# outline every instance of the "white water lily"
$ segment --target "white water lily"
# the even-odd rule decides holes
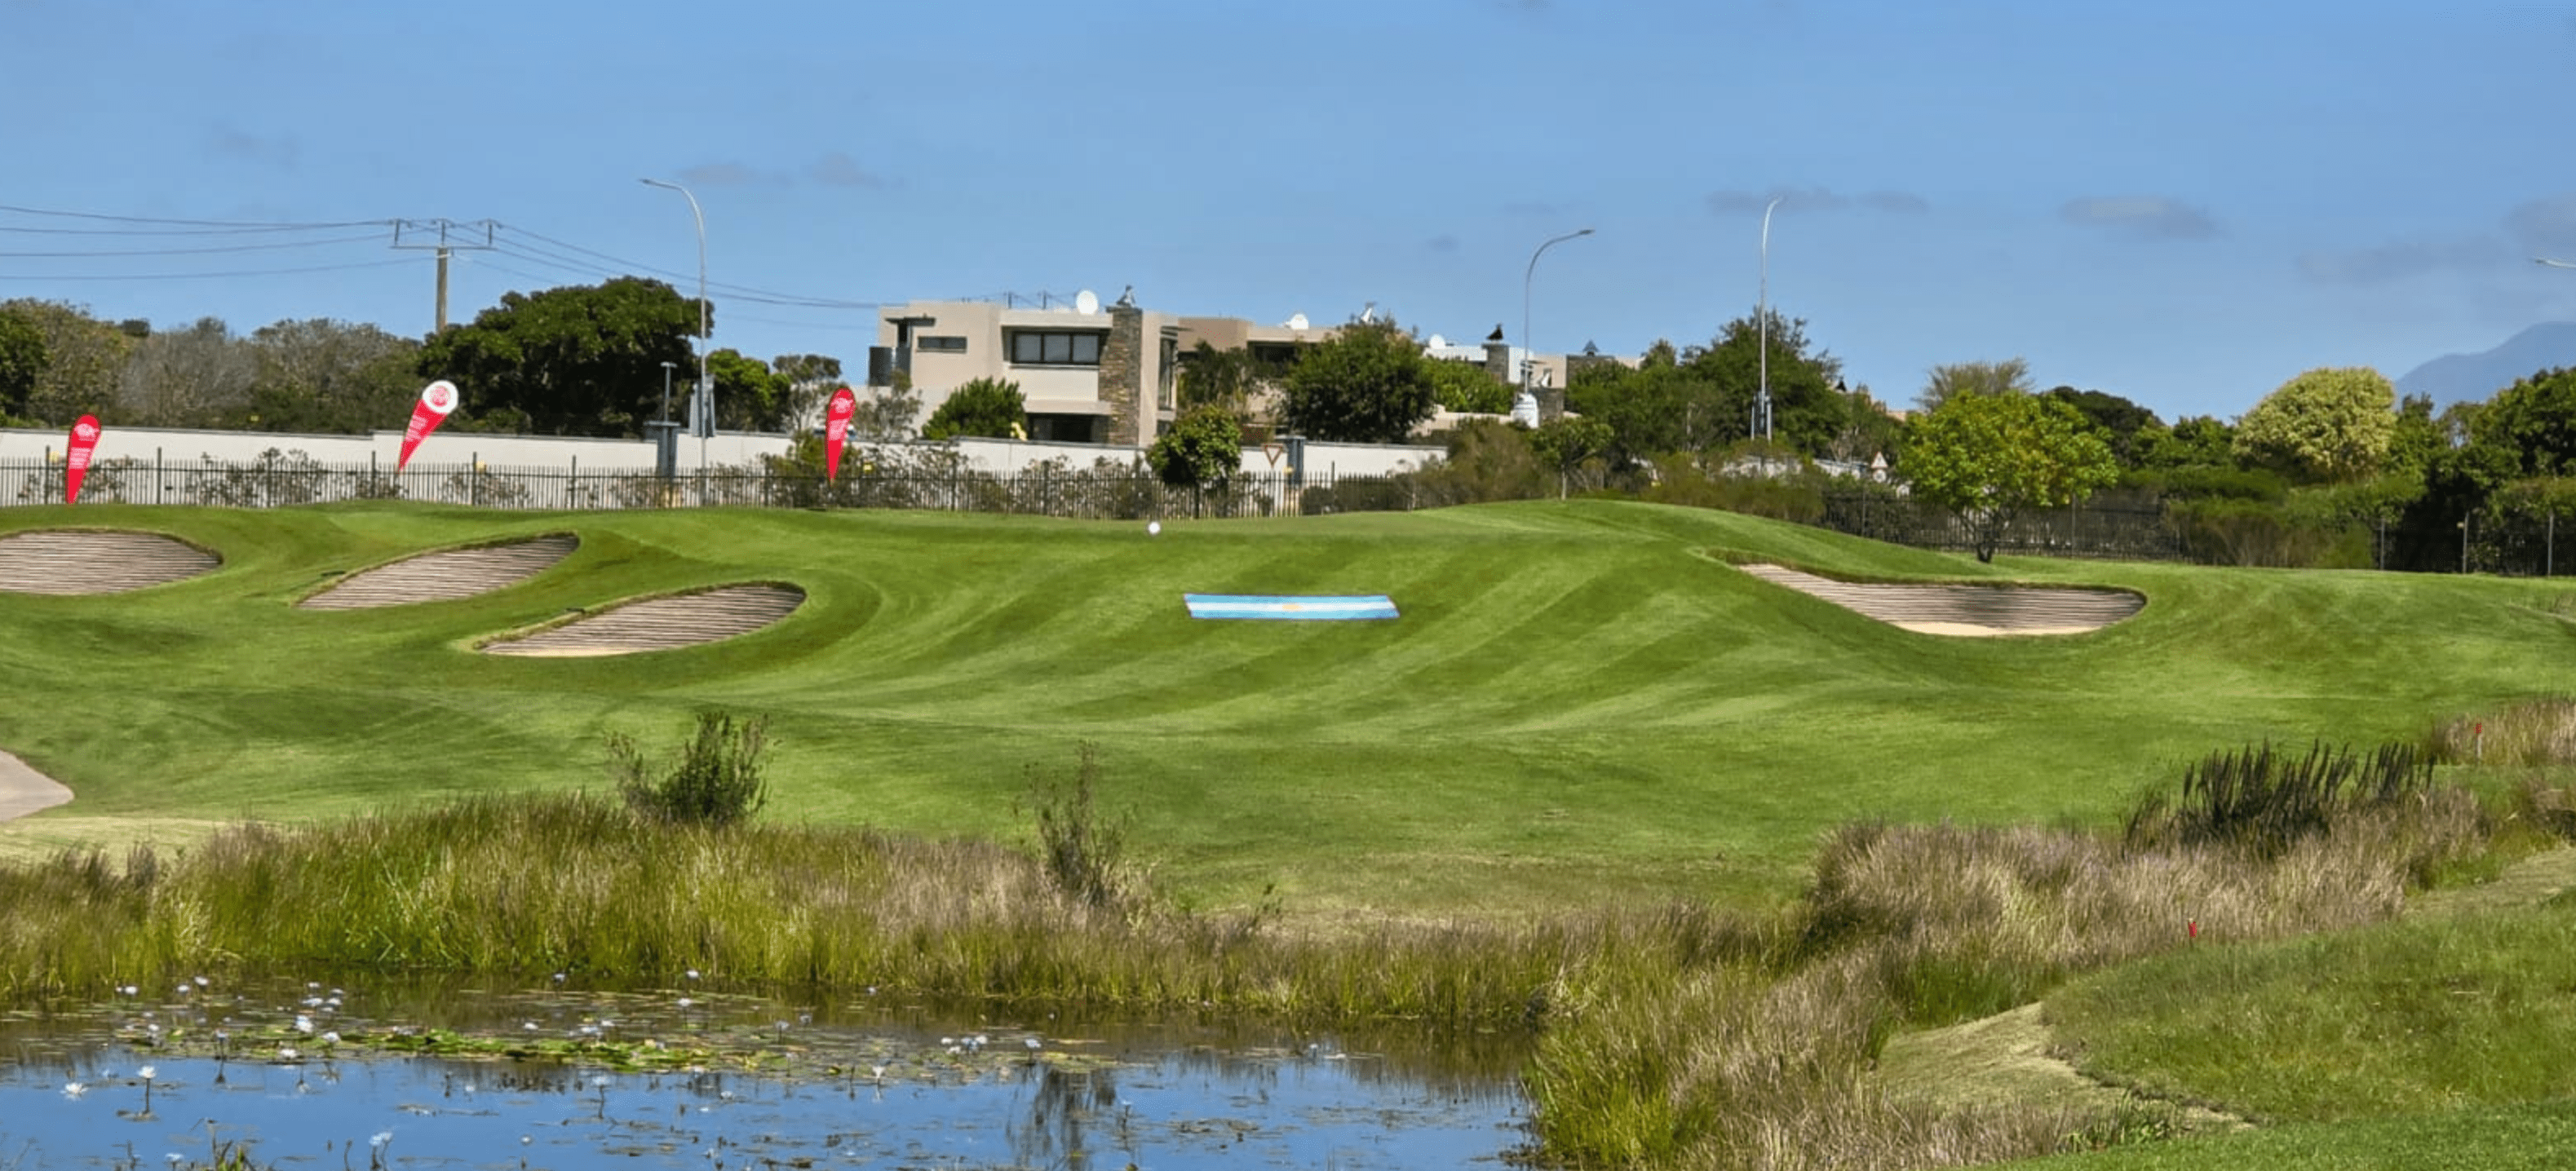
[[[87,1084],[77,1081],[72,1081],[65,1084],[62,1088],[62,1092],[66,1099],[77,1100],[88,1090]]]
[[[156,1067],[149,1065],[144,1065],[137,1071],[139,1078],[147,1082],[154,1080],[156,1073]]]

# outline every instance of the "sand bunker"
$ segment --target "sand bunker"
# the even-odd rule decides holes
[[[212,571],[220,565],[218,557],[173,538],[138,532],[48,530],[19,533],[0,538],[0,591],[55,595],[84,595],[118,593],[181,580]]]
[[[620,655],[710,643],[762,628],[787,616],[801,604],[805,595],[793,587],[763,584],[726,587],[702,592],[633,602],[522,636],[483,645],[486,653],[528,656],[597,656]]]
[[[2137,614],[2146,603],[2138,594],[2113,590],[1961,585],[1896,585],[1841,582],[1774,565],[1750,564],[1738,567],[1756,577],[1819,597],[1871,618],[1917,633],[1957,636],[2072,634],[2095,630]]]
[[[0,751],[0,821],[10,820],[70,802],[74,795],[68,788],[39,773],[14,756]]]
[[[508,544],[428,553],[350,575],[332,586],[297,603],[300,609],[339,610],[374,608],[459,599],[507,587],[551,567],[579,547],[577,536],[558,534]]]

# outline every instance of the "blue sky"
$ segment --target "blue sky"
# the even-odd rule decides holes
[[[264,233],[122,234],[174,226],[0,211],[0,296],[60,299],[167,325],[218,315],[242,333],[282,318],[333,317],[420,335],[432,324],[431,254],[394,250],[386,220],[497,222],[498,249],[460,254],[450,313],[465,320],[503,294],[645,269],[694,285],[697,245],[686,202],[637,178],[683,182],[703,204],[719,344],[760,356],[817,350],[862,366],[876,301],[1095,290],[1173,312],[1343,321],[1372,300],[1428,335],[1521,334],[1525,266],[1540,241],[1585,226],[1598,234],[1551,248],[1533,282],[1536,347],[1637,353],[1659,338],[1702,342],[1757,301],[1761,207],[1774,194],[1768,296],[1885,400],[1910,402],[1934,363],[2026,356],[2038,380],[2122,393],[2166,415],[2236,414],[2303,368],[2366,363],[2394,376],[2443,353],[2485,350],[2534,322],[2576,319],[2576,273],[2533,266],[2535,253],[2576,258],[2576,152],[2564,79],[2576,57],[2576,12],[2539,3],[2227,3],[1442,0],[1079,3],[444,3],[0,0],[0,90],[10,105],[0,206],[102,216],[354,226]]]

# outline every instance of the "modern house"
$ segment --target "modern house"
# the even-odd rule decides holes
[[[1245,349],[1257,363],[1284,368],[1301,348],[1332,337],[1339,327],[1316,327],[1302,313],[1274,326],[1235,317],[1181,315],[1139,308],[1129,294],[1105,305],[1087,291],[1068,302],[917,301],[883,307],[868,367],[869,386],[888,386],[901,371],[920,394],[926,418],[955,389],[978,378],[1016,382],[1025,398],[1030,440],[1140,447],[1150,444],[1175,419],[1182,358],[1203,342],[1218,350]],[[1566,364],[1581,357],[1536,355],[1503,342],[1498,334],[1479,347],[1451,346],[1435,335],[1425,356],[1478,363],[1503,382],[1516,382],[1519,362],[1531,361],[1535,386],[1561,388]]]

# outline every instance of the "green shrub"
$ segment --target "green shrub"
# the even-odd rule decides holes
[[[612,733],[607,743],[612,773],[628,806],[637,813],[660,821],[725,826],[748,818],[766,803],[766,784],[763,774],[765,717],[737,721],[729,714],[705,711],[698,716],[696,734],[676,751],[667,769],[658,770],[630,738]]]
[[[2413,744],[2385,743],[2364,758],[2350,748],[2313,744],[2302,757],[2276,751],[2268,742],[2258,746],[2215,751],[2186,769],[2178,798],[2159,791],[2144,797],[2128,816],[2126,831],[2131,848],[2171,845],[2214,845],[2246,849],[2264,857],[2276,857],[2298,841],[2327,832],[2339,813],[2385,807],[2404,797],[2424,794],[2431,789],[2432,761]]]
[[[1043,869],[1059,892],[1097,908],[1120,902],[1126,880],[1124,819],[1107,819],[1094,805],[1099,769],[1097,745],[1085,741],[1078,746],[1079,762],[1072,778],[1050,775],[1031,765],[1026,802],[1036,821]]]

